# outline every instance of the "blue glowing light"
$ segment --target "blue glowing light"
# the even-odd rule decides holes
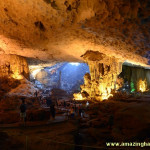
[[[81,63],[71,62],[73,63],[68,63],[75,66],[79,66],[80,64]]]

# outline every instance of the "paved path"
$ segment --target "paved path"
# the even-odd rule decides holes
[[[64,115],[60,116],[56,116],[55,119],[56,120],[51,120],[37,121],[28,122],[27,120],[26,124],[26,128],[27,127],[42,126],[49,125],[57,123],[61,123],[62,122],[67,121],[67,120],[66,116],[62,116]],[[23,123],[19,122],[18,123],[8,124],[0,124],[0,128],[13,128],[24,127]]]

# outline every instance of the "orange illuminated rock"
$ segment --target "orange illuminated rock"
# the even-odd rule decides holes
[[[6,55],[2,54],[4,55],[0,55],[0,77],[4,77],[5,76],[10,77],[10,76],[16,79],[23,79],[23,76],[27,78],[28,80],[29,76],[29,71],[28,64],[25,58],[21,57],[22,56],[12,55]]]
[[[126,0],[122,1],[118,0],[56,0],[47,0],[1,0],[0,7],[1,12],[0,17],[0,54],[15,54],[27,57],[38,58],[41,60],[45,60],[52,61],[50,60],[63,61],[83,61],[80,56],[84,54],[88,50],[98,51],[111,57],[113,56],[123,61],[127,60],[135,64],[143,65],[147,64],[147,60],[140,56],[144,56],[145,52],[149,51],[149,44],[150,40],[149,29],[150,29],[149,22],[149,4],[147,0]]]
[[[75,94],[74,97],[75,99],[79,98],[81,100],[87,99],[100,100],[108,99],[110,96],[114,96],[111,93],[111,91],[116,89],[116,81],[119,74],[121,73],[122,69],[122,63],[120,62],[116,59],[112,57],[110,57],[98,52],[88,51],[81,57],[83,57],[86,63],[88,63],[90,71],[90,75],[88,74],[85,75],[84,80],[84,85],[81,85],[81,94],[79,93],[80,94]],[[81,95],[83,93],[87,93],[88,96],[85,98],[81,98]]]

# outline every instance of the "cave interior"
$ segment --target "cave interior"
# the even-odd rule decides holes
[[[47,149],[73,149],[84,148],[83,145],[92,146],[107,148],[106,142],[111,141],[149,141],[150,108],[150,8],[150,0],[1,0],[0,3],[0,128],[0,149],[11,149],[14,145],[16,149],[20,150],[24,149],[28,145],[24,145],[24,135],[20,139],[17,133],[22,134],[28,134],[26,138],[32,135],[35,139],[29,147],[36,150]],[[23,120],[28,126],[25,130],[20,120],[20,106],[23,102],[27,107],[27,113]],[[49,137],[55,141],[55,144],[44,144],[45,140],[41,140],[40,147],[36,145],[39,139],[36,139],[38,134],[45,139]],[[50,118],[52,109],[56,111],[56,117]],[[29,126],[33,126],[33,131],[30,130]],[[62,126],[64,134],[60,129]],[[69,126],[66,128],[65,122]],[[10,145],[6,142],[10,140]],[[52,147],[45,148],[46,145]],[[54,132],[50,131],[53,127]],[[71,146],[68,148],[66,143]]]

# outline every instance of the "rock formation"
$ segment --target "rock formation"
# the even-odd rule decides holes
[[[14,55],[0,55],[0,77],[4,77],[4,76],[8,77],[12,77],[16,79],[22,79],[22,76],[26,77],[25,78],[29,79],[29,70],[28,65],[26,59],[20,56]]]
[[[145,69],[140,67],[134,66],[125,66],[124,64],[122,71],[122,73],[121,74],[125,81],[129,83],[128,84],[132,92],[137,91],[141,92],[145,92],[146,90],[150,89],[150,71],[149,69]]]
[[[149,67],[148,63],[150,44],[149,46],[150,38],[150,16],[149,14],[150,4],[149,0],[2,0],[0,4],[0,53],[2,58],[0,62],[2,62],[1,69],[1,75],[11,75],[16,78],[23,74],[28,79],[28,68],[26,62],[23,57],[37,59],[42,61],[55,62],[61,62],[65,61],[74,62],[83,62],[85,58],[80,56],[84,54],[89,50],[95,51],[95,54],[100,53],[100,56],[93,56],[99,59],[95,60],[89,58],[87,62],[89,65],[91,73],[90,76],[91,79],[90,86],[94,91],[89,92],[90,97],[98,94],[102,98],[102,94],[100,91],[104,90],[104,93],[110,93],[111,89],[115,89],[117,75],[120,73],[121,67],[121,63],[125,62],[129,62],[133,64]],[[30,71],[34,71],[36,70],[33,66]],[[101,90],[96,89],[97,84]],[[104,86],[102,87],[99,86],[100,82]],[[12,61],[5,63],[7,59]]]
[[[114,56],[124,61],[127,60],[135,64],[138,63],[142,65],[147,64],[147,60],[143,57],[150,47],[149,44],[150,38],[149,31],[150,27],[149,12],[150,4],[149,0],[60,0],[2,0],[0,4],[0,12],[1,10],[0,19],[0,54],[15,54],[27,57],[38,58],[41,60],[72,61],[84,61],[79,57],[82,55],[88,50],[98,51],[110,56]]]
[[[18,93],[15,95],[24,95],[28,96],[33,95],[33,91],[31,94],[31,91],[35,90],[33,84],[29,83],[29,71],[28,64],[25,58],[20,56],[14,55],[6,55],[2,54],[4,55],[0,55],[0,92],[2,97],[4,94],[8,94],[12,95],[16,93]],[[30,87],[30,91],[29,89]],[[24,93],[26,94],[23,94]]]
[[[88,51],[82,56],[87,63],[88,63],[90,70],[90,75],[88,74],[85,75],[84,80],[84,85],[81,86],[81,94],[76,94],[74,95],[75,99],[84,99],[84,97],[87,98],[98,100],[108,99],[109,96],[111,96],[111,91],[116,89],[116,81],[119,74],[121,73],[122,69],[122,63],[120,62],[116,59],[112,57],[110,57],[98,52]]]

